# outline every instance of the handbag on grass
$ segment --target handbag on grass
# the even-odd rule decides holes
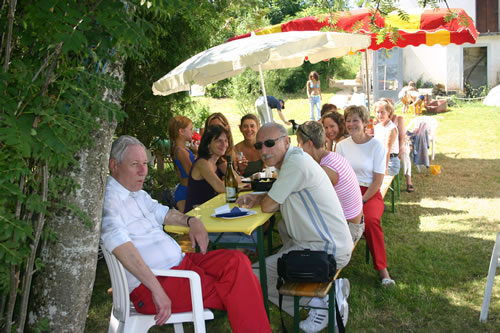
[[[280,289],[284,282],[326,282],[332,279],[336,272],[336,262],[334,256],[324,251],[311,251],[309,248],[304,250],[296,250],[283,254],[281,258],[278,258],[277,265],[278,274],[277,289]],[[344,332],[343,322],[338,309],[338,306],[335,302],[337,320],[339,332]],[[279,306],[283,332],[287,332],[282,316],[282,299],[283,295],[279,293]]]

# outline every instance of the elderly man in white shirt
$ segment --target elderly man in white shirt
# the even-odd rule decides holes
[[[267,276],[268,285],[276,285],[277,277],[277,261],[283,254],[293,250],[309,249],[323,251],[335,256],[337,268],[341,268],[348,264],[351,257],[353,242],[339,199],[326,173],[312,157],[300,148],[291,146],[287,131],[283,126],[276,123],[266,123],[258,130],[255,146],[266,166],[275,166],[279,171],[277,179],[268,193],[260,194],[250,194],[238,197],[237,203],[251,207],[260,204],[263,212],[270,212],[281,211],[284,223],[279,223],[280,235],[283,242],[283,246],[278,253],[266,258]],[[312,309],[309,313],[309,317],[300,323],[300,328],[307,332],[318,332],[325,328],[328,323],[327,310]],[[339,290],[338,297],[341,313],[345,313],[347,309],[348,280],[343,279],[336,284]],[[283,310],[293,315],[293,299],[289,296],[283,296]],[[326,307],[328,299],[313,298],[309,305],[317,307]],[[278,304],[278,291],[274,288],[269,289],[269,298],[274,304]],[[340,289],[344,289],[345,297],[340,293]]]
[[[163,324],[173,312],[191,311],[189,284],[185,279],[155,276],[150,269],[177,269],[194,270],[201,276],[204,307],[226,310],[232,327],[235,332],[271,332],[270,326],[264,307],[260,284],[253,273],[248,258],[238,251],[230,250],[219,250],[207,252],[208,236],[202,221],[195,217],[188,216],[160,204],[149,196],[142,188],[148,170],[145,146],[138,140],[129,136],[121,136],[113,143],[109,165],[111,174],[107,181],[104,203],[101,239],[103,246],[117,257],[126,269],[130,297],[139,313],[156,314],[155,318],[158,325]],[[190,227],[190,237],[193,247],[197,244],[202,252],[184,254],[177,243],[163,231],[163,224],[181,225]]]

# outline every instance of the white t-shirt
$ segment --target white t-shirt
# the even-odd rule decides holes
[[[399,154],[399,132],[397,127],[390,119],[389,121],[385,126],[381,123],[378,123],[378,124],[374,126],[374,137],[383,143],[384,147],[388,146],[387,145],[387,141],[389,138],[390,134],[393,129],[396,129],[396,138],[390,148],[390,152],[391,154],[396,153],[394,154]]]
[[[325,251],[337,257],[348,254],[352,251],[353,243],[344,214],[336,193],[326,173],[312,157],[300,148],[290,147],[286,154],[277,179],[268,194],[272,199],[280,204],[280,209],[283,216],[288,233],[295,245],[305,248]]]
[[[356,174],[356,176],[361,186],[363,182],[369,186],[373,181],[373,173],[385,174],[386,160],[386,151],[382,143],[378,140],[373,138],[363,144],[356,144],[350,137],[338,143],[336,147],[336,152],[343,156],[350,163]]]

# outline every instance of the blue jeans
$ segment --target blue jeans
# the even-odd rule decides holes
[[[311,96],[310,103],[310,120],[318,120],[320,119],[321,101],[321,97],[319,96]],[[316,105],[317,111],[317,118],[315,118],[315,116],[314,109]]]
[[[394,176],[398,174],[400,170],[400,161],[398,157],[396,155],[395,157],[391,157],[388,164],[388,173],[390,176]]]

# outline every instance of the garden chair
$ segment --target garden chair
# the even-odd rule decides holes
[[[106,261],[111,279],[112,286],[113,304],[108,333],[128,333],[147,332],[151,327],[155,325],[154,315],[145,315],[137,312],[130,300],[125,270],[123,266],[116,257],[102,246],[102,250]],[[153,273],[158,276],[170,276],[186,278],[190,279],[191,295],[193,312],[173,313],[165,324],[173,324],[175,333],[179,333],[183,332],[182,322],[194,322],[194,332],[201,333],[205,333],[205,320],[209,320],[214,318],[213,313],[209,310],[203,308],[203,303],[200,278],[196,272],[183,270],[153,270]]]
[[[488,275],[485,290],[481,311],[480,316],[480,322],[486,322],[487,320],[488,313],[491,297],[493,285],[497,267],[500,267],[500,231],[497,235],[495,244],[494,245],[490,262]]]
[[[420,124],[425,123],[427,124],[428,134],[429,140],[432,144],[431,156],[431,160],[434,160],[435,155],[435,151],[436,133],[438,125],[438,121],[434,117],[428,116],[419,116],[410,121],[407,130],[411,132],[412,131],[418,128],[419,128]]]

